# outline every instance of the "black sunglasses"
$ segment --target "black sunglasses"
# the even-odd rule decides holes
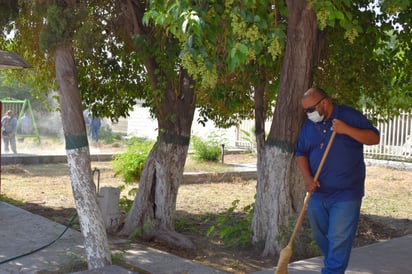
[[[311,113],[315,111],[317,106],[320,102],[326,98],[327,97],[322,97],[317,103],[310,107],[304,109],[304,112],[307,113]]]

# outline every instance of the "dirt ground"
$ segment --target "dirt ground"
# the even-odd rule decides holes
[[[216,268],[229,273],[248,273],[273,267],[277,262],[277,258],[261,258],[259,249],[251,247],[227,247],[216,232],[209,237],[205,235],[211,226],[216,224],[218,216],[225,214],[232,206],[232,201],[239,200],[237,214],[242,214],[241,209],[253,202],[256,184],[255,180],[242,181],[238,178],[230,182],[209,182],[181,185],[177,202],[176,230],[190,238],[198,248],[194,251],[177,249],[160,242],[150,242],[145,244]],[[412,233],[412,206],[410,202],[412,197],[412,171],[399,170],[383,167],[367,166],[366,195],[363,202],[361,219],[355,244],[356,247],[378,242]],[[1,193],[13,203],[33,213],[38,214],[62,224],[66,224],[75,211],[67,167],[65,164],[48,164],[46,165],[7,166],[2,167],[1,182]],[[123,185],[122,181],[114,175],[111,162],[93,162],[91,167],[99,169],[100,173],[99,187],[108,186],[119,186]],[[255,157],[248,155],[233,155],[225,155],[225,168],[234,163],[252,163],[256,161]],[[188,163],[188,169],[193,170],[203,169],[196,164]],[[73,228],[78,229],[78,224]]]

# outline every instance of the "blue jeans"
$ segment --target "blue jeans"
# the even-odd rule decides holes
[[[321,251],[324,256],[324,265],[321,274],[344,274],[348,264],[353,242],[355,238],[360,215],[361,199],[341,202],[334,202],[322,201],[315,199],[310,199],[308,205],[307,211],[314,238]]]

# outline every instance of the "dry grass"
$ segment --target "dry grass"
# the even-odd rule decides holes
[[[177,203],[177,215],[180,220],[179,231],[192,239],[200,249],[195,253],[189,254],[171,249],[154,242],[152,246],[167,250],[177,254],[221,269],[231,273],[247,273],[274,266],[275,260],[260,260],[257,252],[229,249],[225,248],[218,238],[208,238],[204,235],[217,216],[225,212],[231,207],[233,201],[240,200],[239,209],[253,202],[256,189],[256,180],[245,181],[235,180],[231,182],[184,184],[180,185]],[[358,237],[360,245],[412,233],[412,171],[398,170],[381,167],[367,166],[366,193],[362,208],[363,217]],[[8,198],[25,202],[27,210],[35,210],[46,209],[36,213],[50,216],[56,210],[54,214],[64,216],[68,220],[70,216],[62,214],[65,208],[74,208],[73,198],[67,164],[49,164],[43,165],[9,166],[2,167],[1,190]],[[189,159],[186,166],[186,170],[232,170],[231,163],[242,162],[251,163],[256,162],[254,156],[225,155],[225,165],[219,163],[199,165]],[[111,162],[93,162],[91,167],[100,169],[100,187],[109,186],[117,187],[123,185],[122,181],[114,176]]]
[[[246,181],[236,180],[232,182],[215,183],[193,184],[188,184],[182,185],[179,189],[179,194],[177,200],[177,209],[192,214],[215,214],[226,211],[232,206],[232,202],[236,200],[240,201],[238,207],[242,208],[247,205],[253,203],[256,189],[256,181]]]
[[[11,198],[25,202],[32,203],[40,203],[45,206],[50,207],[60,207],[65,208],[74,207],[74,203],[67,164],[60,163],[56,164],[34,165],[19,166],[21,165],[2,166],[2,174],[1,183],[2,193]],[[97,162],[93,164],[93,168],[99,168],[101,172],[100,187],[107,186],[119,186],[123,184],[120,179],[113,177],[113,173],[111,169],[111,162]]]
[[[412,171],[405,171],[387,168],[372,166],[367,169],[368,170],[366,185],[366,194],[364,199],[362,208],[363,212],[373,215],[384,216],[400,219],[412,219]]]

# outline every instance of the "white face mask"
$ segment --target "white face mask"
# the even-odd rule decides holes
[[[310,113],[307,113],[308,119],[309,119],[315,123],[319,123],[319,122],[323,121],[324,117],[324,115],[320,115],[318,111],[314,111]]]

